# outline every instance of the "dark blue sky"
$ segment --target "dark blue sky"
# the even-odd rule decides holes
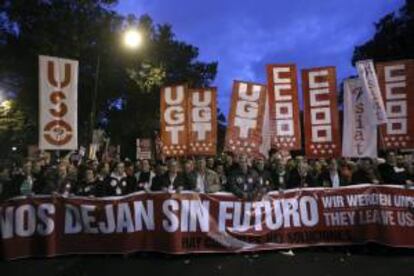
[[[265,83],[265,65],[269,63],[296,63],[299,69],[318,66],[332,65],[337,67],[338,81],[356,72],[350,62],[354,47],[369,39],[374,33],[374,22],[391,11],[395,11],[404,4],[404,0],[283,0],[204,0],[120,0],[117,9],[124,14],[132,13],[138,16],[147,13],[154,19],[155,23],[170,23],[178,39],[183,40],[198,47],[200,51],[200,61],[219,61],[218,73],[214,84],[218,87],[219,97],[219,105],[226,115],[228,113],[232,82],[235,79]]]

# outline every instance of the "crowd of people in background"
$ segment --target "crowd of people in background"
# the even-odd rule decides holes
[[[67,196],[74,195],[96,197],[121,196],[139,191],[150,192],[163,192],[178,193],[182,191],[191,191],[203,193],[229,192],[240,198],[247,200],[259,200],[268,192],[295,188],[314,187],[327,187],[336,188],[344,186],[359,184],[392,184],[403,185],[409,189],[414,183],[414,160],[389,151],[384,158],[364,158],[356,160],[347,159],[309,160],[302,156],[287,158],[278,153],[272,154],[269,159],[259,158],[252,158],[243,155],[237,156],[230,153],[225,153],[216,158],[210,157],[203,158],[169,159],[165,161],[139,160],[133,162],[128,159],[121,161],[103,161],[91,160],[83,161],[78,158],[65,158],[52,161],[50,154],[43,154],[37,159],[26,159],[19,164],[0,167],[0,196],[2,200],[18,196],[26,196],[42,194],[59,194]]]

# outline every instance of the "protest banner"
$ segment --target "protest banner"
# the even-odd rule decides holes
[[[335,67],[323,67],[319,68],[315,68],[302,70],[302,82],[304,97],[304,114],[305,150],[307,158],[327,158],[338,157],[341,152],[338,112],[337,105],[336,82],[336,72]]]
[[[401,60],[397,61],[378,63],[376,66],[379,84],[387,113],[388,120],[386,124],[380,126],[380,148],[393,150],[402,149],[414,149],[414,60]]]
[[[266,124],[267,97],[266,88],[264,85],[240,81],[234,81],[231,104],[226,135],[225,148],[228,151],[237,154],[248,154],[252,156],[263,156],[263,149],[261,149],[266,137],[263,136],[263,129]]]
[[[296,65],[292,64],[271,64],[267,66],[267,73],[270,114],[271,128],[272,135],[271,142],[272,148],[285,151],[302,149],[301,140],[300,114],[298,100],[297,75]]]
[[[165,156],[185,156],[187,149],[187,118],[186,114],[187,106],[187,87],[184,85],[179,85],[175,86],[170,86],[162,88],[161,93],[161,108],[160,106],[161,131],[162,151]]]
[[[42,150],[74,150],[78,148],[77,125],[78,121],[77,116],[78,61],[47,56],[39,56],[39,148]]]
[[[193,156],[197,155],[206,156],[212,156],[216,155],[217,139],[217,112],[216,95],[217,93],[216,88],[207,88],[203,89],[189,89],[187,106],[188,110],[188,124],[187,128],[188,134],[187,140],[188,150],[188,155]]]
[[[253,251],[315,246],[363,244],[369,242],[374,242],[394,247],[414,248],[414,191],[397,185],[367,185],[367,184],[334,189],[330,188],[303,188],[269,193],[260,201],[243,201],[228,193],[204,194],[185,192],[178,194],[140,192],[122,197],[94,198],[86,197],[38,196],[22,197],[8,200],[0,203],[0,255],[2,259],[54,256],[69,254],[124,254],[139,251],[155,251],[176,254],[192,253]]]
[[[358,158],[369,157],[373,158],[377,157],[377,125],[371,123],[370,121],[371,117],[369,113],[368,114],[370,105],[363,90],[362,84],[359,78],[347,79],[344,82],[344,109],[343,132],[343,136],[346,139],[342,139],[342,157],[349,157]]]

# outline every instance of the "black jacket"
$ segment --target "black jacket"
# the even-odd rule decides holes
[[[171,182],[168,171],[166,173],[159,177],[159,179],[154,179],[153,183],[152,184],[151,190],[155,191],[159,191],[163,189],[164,188],[168,188],[171,184],[173,187],[173,189],[178,189],[176,188],[181,187],[185,190],[190,190],[192,189],[191,185],[185,176],[181,173],[177,173],[173,183],[171,183]]]

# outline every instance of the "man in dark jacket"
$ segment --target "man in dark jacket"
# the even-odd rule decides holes
[[[234,171],[230,174],[229,181],[229,187],[231,192],[238,197],[243,199],[252,201],[258,198],[262,193],[262,188],[260,184],[259,177],[258,173],[254,170],[248,167],[247,158],[243,155],[239,160],[239,168]]]
[[[320,176],[320,181],[324,187],[327,187],[338,188],[345,185],[345,182],[341,175],[341,173],[338,168],[338,164],[336,159],[330,159],[328,162],[328,168],[322,171],[321,175]]]
[[[353,172],[351,184],[378,184],[379,182],[374,172],[373,163],[371,159],[372,158],[363,158],[358,162],[358,166],[357,171]]]
[[[168,169],[166,173],[162,175],[160,179],[157,183],[153,183],[152,190],[157,191],[174,192],[179,192],[183,190],[191,190],[193,189],[186,179],[183,174],[178,172],[178,164],[176,160],[170,159],[167,164]]]
[[[296,158],[296,166],[289,172],[287,185],[287,189],[290,189],[300,187],[313,187],[317,186],[314,177],[309,172],[309,166],[306,162],[303,157],[300,156]]]
[[[391,151],[387,154],[386,162],[382,164],[378,165],[378,170],[383,183],[388,184],[399,184],[403,185],[408,184],[408,175],[403,163],[402,156],[399,163],[398,161],[399,157],[397,157],[395,153]]]

